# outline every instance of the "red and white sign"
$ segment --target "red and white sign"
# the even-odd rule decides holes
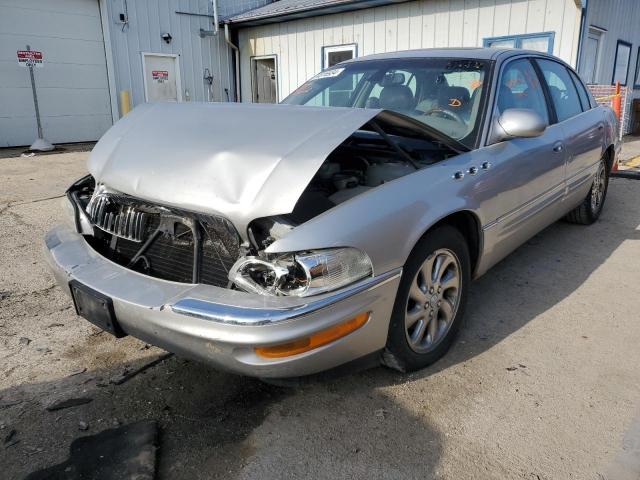
[[[152,78],[153,80],[158,82],[159,83],[163,83],[168,80],[169,73],[170,72],[166,71],[153,70],[152,73]]]
[[[42,52],[38,51],[24,50],[20,50],[16,52],[19,65],[26,67],[32,66],[39,67],[43,67],[43,56]]]

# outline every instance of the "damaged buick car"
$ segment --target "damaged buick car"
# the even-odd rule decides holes
[[[232,372],[264,378],[292,378],[373,361],[407,372],[432,364],[446,352],[462,322],[471,282],[544,227],[563,217],[575,223],[589,224],[599,219],[607,191],[608,175],[618,155],[617,122],[610,108],[598,106],[575,72],[556,58],[533,51],[487,49],[409,51],[365,57],[331,67],[304,83],[280,105],[171,103],[141,105],[115,124],[90,152],[88,175],[69,187],[65,200],[69,221],[46,234],[46,255],[60,286],[70,294],[78,314],[116,336],[130,335],[177,353]]]

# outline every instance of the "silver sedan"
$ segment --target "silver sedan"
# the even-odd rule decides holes
[[[57,226],[46,235],[46,254],[59,283],[70,294],[79,315],[117,336],[131,335],[164,348],[237,373],[265,378],[300,377],[339,367],[377,362],[405,372],[422,368],[439,359],[450,346],[462,322],[470,283],[540,230],[561,218],[588,225],[600,217],[607,192],[608,176],[619,150],[616,120],[610,108],[598,106],[576,73],[559,59],[543,54],[518,50],[471,49],[410,51],[366,57],[334,66],[309,80],[279,105],[219,104],[151,104],[138,107],[112,127],[91,151],[88,174],[67,190],[68,225]]]

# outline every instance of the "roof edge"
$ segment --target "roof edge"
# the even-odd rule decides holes
[[[243,17],[252,10],[224,19],[223,22],[233,26],[245,27],[262,25],[266,24],[332,14],[378,7],[393,4],[404,3],[411,0],[344,0],[344,2],[335,4],[305,7],[284,12],[277,12],[261,16],[249,17]],[[259,10],[264,7],[260,7],[254,10]]]

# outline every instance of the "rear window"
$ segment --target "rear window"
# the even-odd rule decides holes
[[[591,100],[587,90],[584,85],[580,78],[572,71],[568,70],[575,84],[582,106],[582,110],[586,111],[592,108]]]

